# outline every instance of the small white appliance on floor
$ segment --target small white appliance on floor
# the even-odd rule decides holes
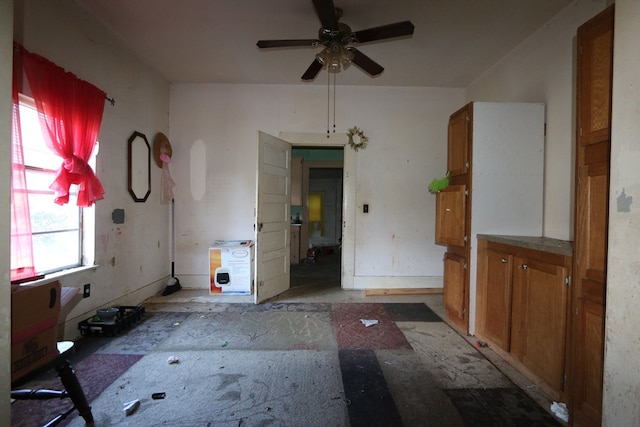
[[[210,294],[237,295],[251,295],[253,290],[253,281],[254,243],[250,240],[216,240],[213,246],[209,248],[210,272]]]

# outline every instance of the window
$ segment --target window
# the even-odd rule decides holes
[[[323,206],[324,192],[309,192],[309,222],[323,222]]]
[[[39,116],[32,99],[20,96],[20,116],[30,214],[32,231],[34,263],[37,274],[45,274],[83,265],[83,233],[88,231],[86,225],[92,225],[94,221],[86,221],[90,212],[93,216],[93,208],[81,208],[76,205],[77,186],[71,186],[70,202],[61,206],[54,202],[54,191],[49,188],[55,177],[57,169],[61,164],[61,159],[47,147],[41,130]]]

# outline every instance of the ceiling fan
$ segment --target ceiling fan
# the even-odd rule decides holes
[[[333,0],[312,0],[322,26],[319,31],[318,39],[272,40],[259,40],[256,45],[261,48],[306,47],[324,46],[323,50],[317,54],[314,60],[302,76],[302,80],[308,81],[314,79],[325,65],[329,73],[336,73],[353,63],[371,76],[379,75],[385,69],[356,48],[354,45],[397,37],[411,35],[414,31],[414,25],[409,21],[404,21],[353,32],[348,25],[339,21],[342,16],[342,9],[334,7]]]

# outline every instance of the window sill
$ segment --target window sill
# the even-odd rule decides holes
[[[78,273],[84,272],[90,270],[97,270],[99,267],[99,265],[91,265],[89,266],[82,266],[68,269],[48,274],[41,278],[32,281],[24,282],[20,283],[20,285],[37,285],[47,283],[53,280],[60,280]]]

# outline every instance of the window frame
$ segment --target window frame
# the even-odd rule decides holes
[[[77,228],[66,227],[58,229],[43,231],[33,231],[33,224],[34,216],[31,208],[30,213],[32,224],[32,237],[60,234],[77,231],[77,258],[70,263],[57,265],[49,268],[37,264],[37,259],[43,257],[42,252],[37,252],[34,244],[34,260],[36,272],[39,276],[58,273],[73,269],[87,266],[94,263],[94,251],[93,244],[95,240],[90,234],[95,232],[95,211],[93,207],[85,208],[77,206],[78,185],[72,185],[70,189],[70,196],[69,203],[63,207],[68,209],[73,208],[78,209],[77,218]],[[51,205],[58,207],[53,200],[55,194],[53,190],[37,186],[30,186],[30,176],[32,177],[31,182],[36,174],[43,174],[51,177],[50,183],[54,179],[61,160],[56,154],[51,153],[57,160],[55,169],[27,163],[27,158],[25,154],[25,170],[27,177],[27,193],[31,202],[31,195],[40,195],[51,194]],[[19,107],[22,113],[24,108],[33,109],[38,115],[34,100],[30,97],[21,93],[19,97]],[[95,169],[95,161],[98,145],[90,159],[89,165]],[[23,151],[29,142],[24,137],[24,132],[22,132],[23,144]],[[20,117],[22,130],[26,124],[21,113]],[[42,141],[45,150],[50,150],[42,136]],[[39,119],[36,126],[40,127]],[[30,126],[34,125],[29,121]]]

